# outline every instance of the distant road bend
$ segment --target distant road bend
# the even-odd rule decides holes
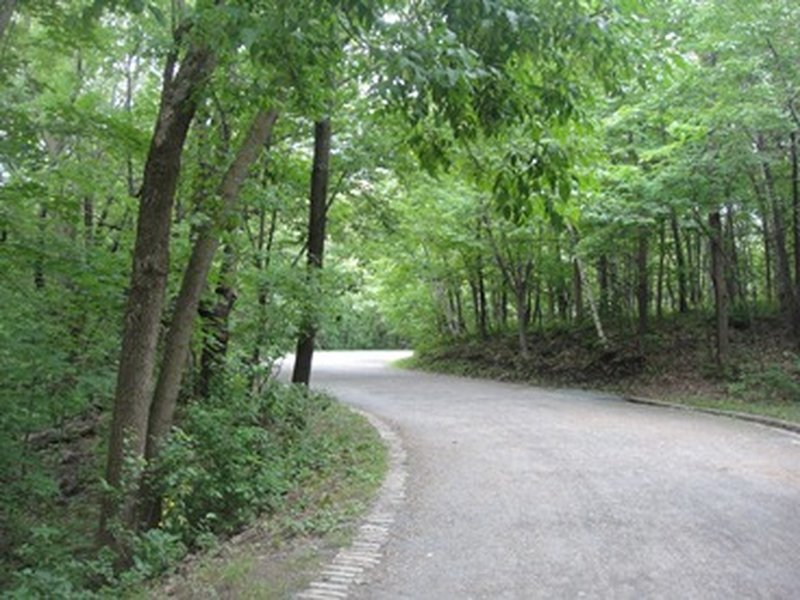
[[[606,395],[575,391],[553,391],[524,386],[404,371],[389,366],[402,352],[324,352],[315,354],[312,386],[332,391],[340,400],[377,416],[398,431],[408,454],[407,501],[400,507],[380,564],[370,572],[366,582],[349,590],[350,598],[423,600],[565,598],[800,598],[800,436],[727,418],[634,405]]]

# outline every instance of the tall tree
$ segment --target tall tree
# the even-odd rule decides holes
[[[229,167],[219,187],[220,205],[217,209],[217,217],[203,225],[197,235],[183,279],[164,344],[164,350],[148,420],[146,445],[144,457],[147,462],[155,461],[163,441],[170,429],[188,357],[193,328],[201,296],[206,284],[214,256],[219,245],[219,229],[232,212],[239,194],[240,189],[249,169],[268,140],[277,117],[277,110],[259,110],[233,161]],[[155,509],[157,504],[154,498],[144,498],[143,519],[151,525],[156,525],[160,516]]]
[[[159,336],[169,262],[170,225],[184,144],[190,124],[194,116],[202,87],[214,69],[215,57],[211,48],[198,39],[190,43],[179,63],[176,50],[168,58],[164,71],[160,106],[143,176],[130,288],[125,316],[105,479],[112,492],[105,495],[102,504],[99,537],[101,543],[114,543],[113,520],[120,519],[123,524],[131,526],[135,523],[136,473],[125,473],[126,455],[135,463],[144,456],[148,418],[152,397],[157,344]]]
[[[308,230],[307,237],[307,261],[310,282],[318,281],[323,264],[326,222],[328,185],[330,166],[331,144],[332,131],[330,118],[327,117],[316,122],[314,128],[314,150],[310,189]],[[302,323],[296,351],[295,365],[292,376],[292,382],[308,385],[310,381],[312,359],[316,332],[315,316],[308,311]]]

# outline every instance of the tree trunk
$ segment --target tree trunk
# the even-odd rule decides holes
[[[522,282],[517,282],[514,289],[515,295],[515,306],[517,313],[517,331],[519,351],[521,359],[525,359],[529,358],[527,333],[528,313],[528,301],[527,286],[522,284]]]
[[[748,174],[758,201],[759,215],[761,222],[761,230],[763,243],[764,253],[765,283],[765,298],[768,304],[772,305],[774,294],[774,284],[772,274],[772,237],[769,225],[770,219],[768,203],[767,203],[762,189],[753,173]]]
[[[488,338],[488,317],[487,298],[482,265],[479,262],[477,275],[478,277],[478,296],[480,307],[480,334],[483,340],[484,339]]]
[[[266,227],[266,211],[262,208],[259,215],[259,231],[256,243],[256,254],[255,265],[260,274],[257,292],[258,314],[258,323],[255,342],[251,358],[251,364],[250,389],[255,393],[260,393],[266,379],[261,373],[261,349],[267,338],[269,288],[266,282],[266,277],[265,273],[269,265],[277,224],[278,212],[276,208],[271,209],[269,228]]]
[[[215,291],[216,300],[210,308],[204,308],[201,302],[198,312],[203,320],[203,340],[200,363],[200,369],[196,388],[198,396],[202,398],[210,398],[213,381],[224,365],[230,333],[229,328],[229,319],[237,298],[236,292],[232,284],[233,270],[233,259],[226,256]],[[226,254],[231,251],[226,248]]]
[[[709,257],[705,256],[703,249],[704,245],[702,232],[698,230],[695,234],[695,240],[696,244],[695,251],[696,262],[695,279],[696,277],[695,285],[697,292],[697,304],[702,305],[704,301],[704,288],[706,279],[703,275],[705,268],[710,266]]]
[[[665,230],[666,226],[662,219],[659,229],[659,255],[656,290],[656,314],[658,319],[663,319],[664,278],[665,274],[666,250],[666,234]]]
[[[468,283],[472,300],[473,314],[475,325],[475,331],[480,334],[481,330],[480,321],[480,308],[478,296],[478,290],[477,283],[471,278],[469,278]]]
[[[648,324],[649,286],[648,261],[648,234],[646,230],[641,230],[638,236],[637,265],[637,298],[638,320],[638,334],[641,342],[641,337],[647,332]]]
[[[711,272],[715,298],[716,330],[716,350],[715,357],[718,367],[723,368],[727,361],[729,341],[729,326],[728,321],[729,301],[725,276],[725,261],[723,249],[722,224],[719,210],[709,215],[709,222],[711,237]]]
[[[168,432],[171,424],[189,351],[194,323],[202,293],[206,285],[213,258],[219,245],[218,228],[226,219],[234,207],[242,184],[250,168],[271,134],[277,115],[276,110],[261,110],[256,116],[235,158],[225,174],[218,191],[221,201],[220,211],[216,218],[204,225],[198,232],[184,276],[165,343],[164,354],[149,419],[146,459],[151,461],[157,454],[159,445]]]
[[[736,237],[735,212],[732,202],[726,205],[726,216],[724,225],[725,233],[725,238],[724,249],[726,256],[726,280],[728,288],[729,300],[735,305],[745,308],[747,303],[746,292],[746,280],[742,275],[742,266],[739,257],[739,248]]]
[[[678,309],[680,313],[685,313],[688,311],[687,290],[687,278],[686,263],[684,257],[677,215],[674,209],[671,212],[671,225],[674,243],[678,282]]]
[[[775,252],[776,267],[775,274],[777,282],[779,306],[782,314],[787,323],[791,323],[793,319],[794,307],[794,299],[788,253],[786,247],[786,234],[784,217],[782,208],[778,199],[770,166],[767,162],[762,162],[762,173],[764,178],[766,199],[771,208],[773,220],[773,245]]]
[[[583,320],[583,286],[577,259],[573,259],[573,284],[574,306],[575,323],[580,324]]]
[[[604,316],[608,315],[609,286],[608,259],[604,253],[598,260],[597,269],[599,293],[599,313]]]
[[[311,182],[308,236],[308,264],[310,280],[314,271],[318,272],[322,270],[326,221],[326,202],[329,173],[331,142],[331,122],[329,117],[315,123],[315,144]],[[301,330],[297,345],[295,364],[291,382],[308,385],[310,381],[311,367],[316,330],[315,315],[306,315],[305,322]]]
[[[604,348],[608,348],[609,344],[602,323],[601,315],[595,301],[591,290],[591,286],[585,285],[584,286],[591,314],[599,340]],[[585,272],[580,258],[576,257],[576,264],[578,275],[585,284]]]
[[[464,317],[462,294],[460,285],[454,289],[454,295],[455,305],[457,320],[457,324],[459,333],[463,333],[466,329],[466,321]]]
[[[794,297],[795,303],[793,315],[793,333],[796,341],[800,341],[800,183],[798,169],[797,133],[793,131],[790,135],[791,184],[793,223],[794,261],[795,272],[794,291]]]
[[[171,215],[181,163],[181,157],[189,126],[194,116],[199,90],[214,67],[214,57],[208,48],[192,45],[174,76],[174,59],[170,58],[165,71],[160,107],[144,170],[130,289],[125,313],[121,352],[116,387],[106,470],[106,483],[120,494],[105,494],[102,501],[99,534],[100,544],[112,544],[117,542],[111,530],[112,522],[118,519],[131,528],[135,523],[135,507],[136,489],[122,489],[123,482],[138,482],[138,473],[124,473],[124,466],[130,458],[135,465],[143,458],[146,440],[147,420],[152,397],[153,377],[169,262],[169,248]],[[117,550],[124,554],[125,548],[117,543]]]

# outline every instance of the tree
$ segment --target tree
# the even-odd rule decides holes
[[[314,128],[314,150],[310,189],[307,246],[307,261],[309,272],[309,280],[313,282],[318,277],[323,265],[327,206],[327,195],[330,166],[331,144],[331,122],[329,117],[316,122]],[[292,382],[308,385],[310,380],[311,366],[316,328],[313,315],[308,315],[302,325],[297,347],[294,371],[292,377]]]
[[[213,71],[215,60],[212,50],[200,40],[192,40],[178,66],[175,54],[169,57],[165,66],[160,108],[144,171],[130,290],[126,309],[106,474],[106,483],[118,491],[123,483],[126,452],[136,458],[144,455],[159,333],[169,261],[170,226],[184,143],[196,109],[201,88]],[[135,524],[135,492],[128,491],[121,502],[110,495],[104,498],[99,537],[104,544],[114,542],[110,522],[118,516],[125,525]]]

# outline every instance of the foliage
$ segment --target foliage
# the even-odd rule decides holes
[[[255,399],[248,397],[246,390],[228,385],[223,394],[218,394],[206,402],[190,405],[181,421],[181,427],[173,432],[156,467],[155,484],[162,498],[161,528],[182,538],[190,546],[203,533],[229,533],[236,530],[262,512],[273,510],[285,494],[293,477],[303,477],[306,468],[313,467],[313,453],[317,449],[301,447],[301,439],[308,426],[309,419],[315,412],[327,409],[331,400],[320,396],[309,395],[300,390],[271,388]]]
[[[315,489],[321,481],[332,489],[341,486],[342,494],[356,494],[355,489],[373,489],[381,470],[379,460],[377,469],[371,464],[383,455],[382,447],[364,427],[363,422],[325,396],[275,384],[254,398],[233,381],[208,402],[188,405],[181,428],[174,430],[156,467],[154,483],[163,494],[161,526],[141,533],[131,534],[132,568],[116,573],[114,554],[107,549],[95,554],[82,546],[82,540],[70,539],[70,532],[62,523],[33,525],[25,542],[13,552],[17,568],[7,595],[20,598],[57,596],[65,598],[111,597],[173,567],[188,549],[201,549],[219,536],[233,534],[262,514],[268,519],[280,515],[285,530],[319,534],[342,523],[357,507],[315,500],[310,496],[299,503],[298,490]],[[313,519],[300,517],[296,511],[307,511],[318,503]],[[333,472],[341,481],[331,481]]]

